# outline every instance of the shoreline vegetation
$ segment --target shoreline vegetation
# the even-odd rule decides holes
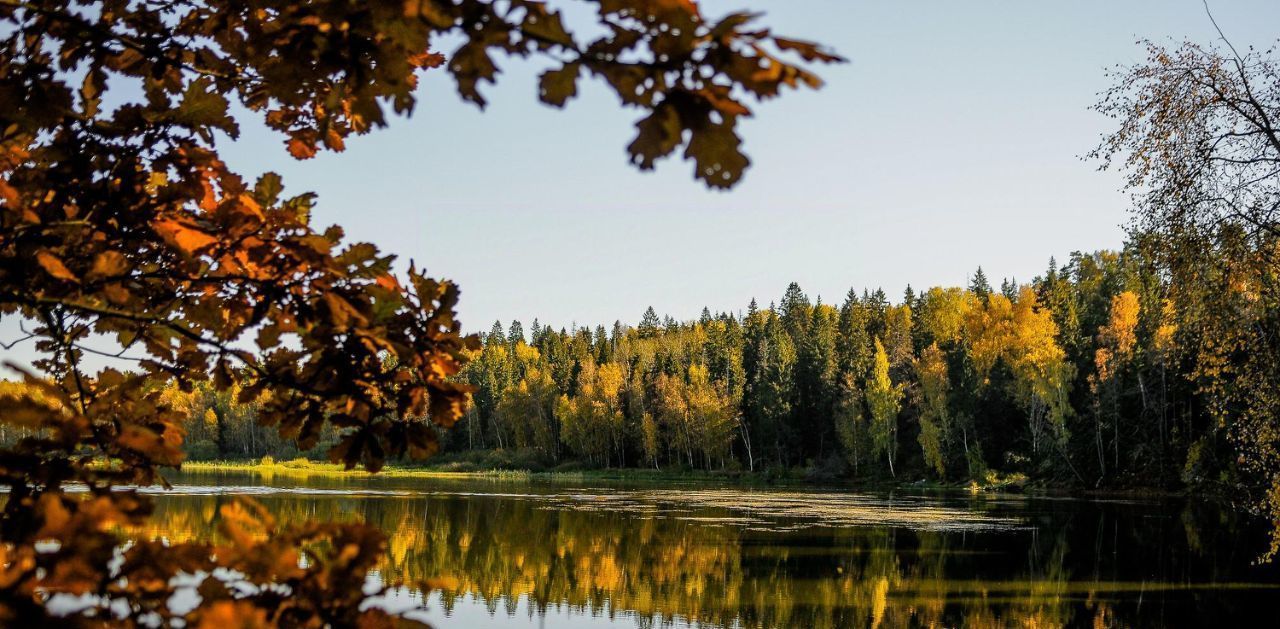
[[[1001,476],[993,472],[980,482],[976,480],[945,482],[929,479],[891,481],[815,476],[812,469],[798,468],[786,470],[747,471],[632,468],[512,469],[495,467],[481,468],[455,460],[425,462],[418,464],[388,464],[378,472],[370,472],[359,466],[349,469],[340,464],[308,459],[276,460],[268,456],[261,459],[190,461],[182,465],[181,472],[194,474],[249,473],[269,478],[279,476],[300,479],[336,478],[386,478],[560,482],[661,482],[721,484],[744,487],[795,486],[803,485],[815,489],[844,489],[862,491],[927,490],[1079,497],[1179,497],[1214,500],[1227,498],[1222,492],[1200,488],[1175,490],[1149,487],[1086,489],[1038,482],[1019,474]]]

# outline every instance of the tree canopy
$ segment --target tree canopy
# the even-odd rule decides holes
[[[51,596],[86,595],[76,620],[88,624],[265,622],[301,626],[391,622],[384,613],[363,605],[362,579],[384,543],[377,531],[359,526],[307,524],[276,531],[270,515],[248,504],[226,508],[223,546],[138,541],[122,550],[120,529],[142,524],[150,509],[146,497],[118,486],[162,482],[157,469],[183,461],[181,415],[162,395],[165,381],[189,392],[197,381],[256,405],[256,420],[305,448],[316,445],[328,425],[338,432],[329,457],[376,471],[389,456],[426,457],[437,448],[437,428],[453,425],[467,409],[471,389],[454,378],[477,339],[463,336],[455,316],[458,288],[412,267],[402,276],[373,244],[345,242],[341,228],[310,225],[311,194],[285,195],[281,177],[270,173],[248,182],[218,156],[217,140],[239,135],[241,111],[278,133],[289,155],[304,160],[413,111],[419,72],[434,69],[452,74],[462,99],[483,106],[480,84],[496,80],[498,55],[543,57],[554,66],[541,77],[540,100],[559,107],[576,94],[580,75],[599,77],[626,105],[643,111],[628,153],[642,171],[681,148],[704,184],[723,189],[737,183],[748,164],[735,130],[738,119],[751,114],[744,99],[775,97],[786,87],[820,85],[803,63],[840,60],[814,44],[775,36],[745,12],[710,21],[690,0],[602,0],[595,3],[598,37],[575,38],[552,5],[531,1],[289,2],[0,0],[0,313],[28,321],[39,357],[24,386],[0,395],[1,419],[23,435],[0,449],[0,482],[10,489],[0,521],[0,622],[37,622]],[[82,362],[92,336],[108,336],[137,368],[88,373]],[[167,606],[174,574],[202,574],[200,607],[180,614]],[[226,588],[213,569],[228,568],[258,586],[251,594]],[[441,53],[433,44],[446,34],[462,42],[458,49]],[[70,482],[88,486],[85,498],[65,493]],[[47,540],[60,543],[55,551],[36,550]]]

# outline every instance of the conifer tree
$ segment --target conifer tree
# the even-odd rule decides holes
[[[649,306],[644,312],[638,327],[637,331],[640,337],[645,339],[654,338],[657,336],[660,330],[661,322],[653,307]]]
[[[501,321],[495,321],[488,335],[485,339],[485,344],[506,344],[507,342],[506,332]]]
[[[979,266],[976,271],[971,280],[969,288],[971,292],[978,296],[980,300],[985,302],[992,292],[992,289],[989,281],[981,266]]]

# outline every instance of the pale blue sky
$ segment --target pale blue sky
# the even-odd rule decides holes
[[[491,104],[484,114],[459,102],[447,74],[427,76],[415,117],[348,143],[348,151],[298,163],[287,157],[279,138],[247,123],[240,141],[222,147],[231,166],[250,175],[273,169],[283,174],[289,192],[318,192],[317,224],[341,223],[350,237],[373,242],[463,286],[461,313],[467,330],[487,330],[495,318],[562,325],[636,321],[647,304],[681,319],[694,318],[705,304],[715,310],[738,310],[755,296],[763,305],[777,298],[791,281],[832,303],[850,288],[883,286],[896,300],[904,286],[959,285],[980,264],[991,277],[1029,279],[1043,270],[1049,256],[1120,245],[1127,201],[1117,176],[1081,160],[1110,122],[1087,108],[1107,85],[1106,68],[1142,59],[1138,38],[1215,40],[1200,0],[1031,2],[1003,1],[712,0],[701,3],[711,17],[744,7],[763,11],[776,33],[826,42],[851,62],[820,70],[828,85],[819,92],[795,92],[756,107],[757,116],[741,126],[754,167],[731,193],[708,192],[692,179],[690,164],[668,159],[653,173],[641,174],[628,165],[624,150],[639,112],[622,109],[603,86],[587,81],[564,111],[536,102],[538,62],[505,61],[499,85],[485,90]],[[1217,1],[1212,6],[1219,23],[1237,46],[1269,46],[1280,33],[1280,1]],[[17,336],[13,320],[0,325],[6,338]]]

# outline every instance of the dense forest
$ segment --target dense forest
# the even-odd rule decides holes
[[[1195,311],[1182,308],[1158,266],[1136,246],[1122,251],[1075,254],[1063,265],[1051,259],[1044,274],[1027,285],[1005,280],[995,291],[980,268],[967,287],[908,288],[895,300],[880,291],[849,292],[841,302],[828,304],[791,284],[778,302],[762,308],[754,301],[738,314],[703,311],[699,320],[680,322],[649,309],[637,325],[554,330],[534,322],[526,336],[521,323],[495,324],[463,375],[476,389],[474,407],[445,443],[453,449],[532,448],[551,462],[576,458],[597,466],[639,466],[753,470],[805,467],[815,472],[875,479],[984,480],[992,471],[1087,487],[1235,482],[1230,401],[1242,363]],[[1245,304],[1255,299],[1246,285],[1224,275],[1221,289]]]
[[[1051,259],[1045,272],[1028,284],[1007,280],[994,289],[980,267],[967,287],[908,288],[895,300],[882,291],[850,291],[838,305],[811,297],[793,282],[777,302],[762,307],[754,300],[740,313],[703,311],[697,320],[679,321],[647,309],[638,323],[556,330],[538,323],[495,323],[459,377],[475,388],[469,412],[441,440],[445,451],[502,450],[519,453],[521,465],[544,468],[601,467],[767,471],[802,468],[811,475],[878,480],[990,481],[1027,478],[1051,484],[1084,487],[1238,485],[1241,473],[1235,451],[1242,444],[1233,420],[1250,353],[1221,325],[1246,326],[1247,318],[1225,321],[1178,301],[1183,295],[1144,248],[1134,244],[1123,251],[1073,255],[1063,265]],[[185,395],[173,386],[169,391],[188,412],[188,452],[195,459],[298,456],[297,449],[254,422],[254,404],[235,403],[236,391],[217,393],[206,387]],[[1258,299],[1247,280],[1223,264],[1206,266],[1201,289],[1236,303],[1241,314]],[[316,452],[337,439],[331,431]]]

